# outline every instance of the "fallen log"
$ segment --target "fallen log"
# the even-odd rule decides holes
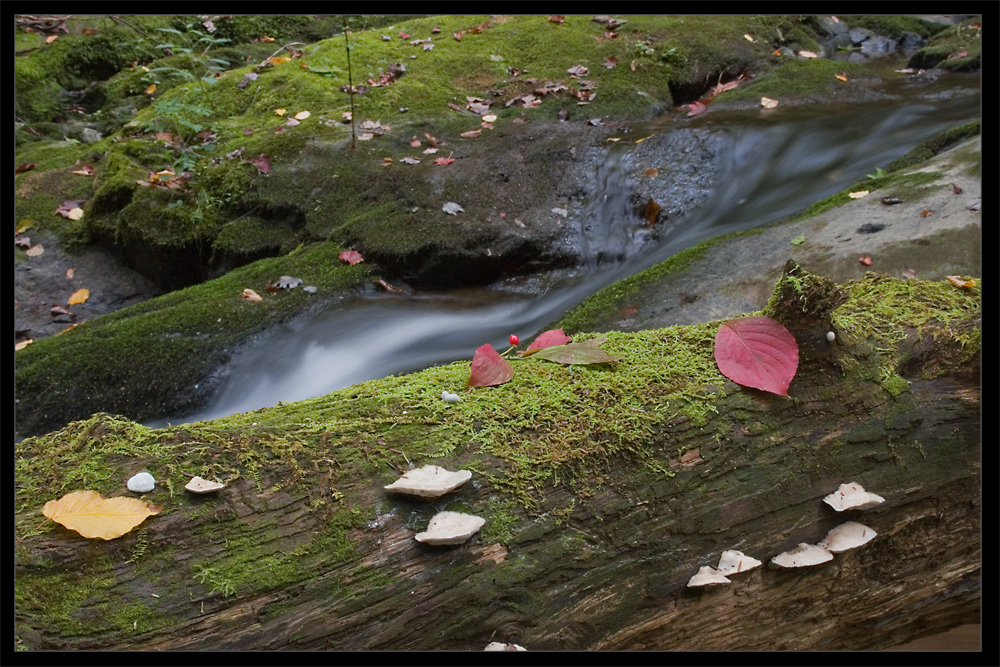
[[[369,382],[314,399],[205,422],[154,430],[105,413],[16,444],[15,631],[19,642],[31,649],[361,650],[366,649],[482,650],[492,640],[537,649],[769,650],[774,649],[855,650],[885,648],[980,619],[980,286],[895,279],[870,272],[860,281],[836,285],[789,262],[763,314],[779,320],[799,342],[799,367],[786,398],[736,385],[719,374],[712,355],[718,322],[626,334],[610,332],[602,348],[623,358],[612,364],[568,366],[535,358],[516,359],[511,382],[462,392],[460,402],[442,401],[441,390],[457,391],[469,378],[468,361]],[[125,480],[142,469],[153,473],[158,486],[141,498],[164,509],[121,538],[89,540],[41,516],[43,503],[79,489],[126,496]],[[848,519],[869,526],[878,536],[819,565],[790,569],[769,567],[771,559],[801,543],[815,544]],[[437,500],[414,498],[384,490],[413,464],[471,470],[472,481]],[[458,545],[424,544],[413,539],[441,509],[476,514],[487,522],[471,539]],[[766,564],[730,577],[730,584],[691,589],[688,580],[732,548]],[[871,509],[836,511],[822,499],[852,481],[885,498]],[[192,474],[227,485],[215,494],[194,495],[182,489]]]

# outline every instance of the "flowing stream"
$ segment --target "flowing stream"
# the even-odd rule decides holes
[[[231,360],[224,384],[212,404],[197,414],[165,417],[152,427],[203,420],[321,395],[358,382],[473,357],[474,350],[486,342],[502,350],[513,332],[525,342],[587,296],[707,238],[772,223],[858,181],[939,132],[981,117],[978,75],[953,75],[949,82],[936,88],[897,86],[898,101],[867,104],[709,114],[689,123],[720,134],[724,139],[718,187],[709,200],[674,224],[665,240],[647,243],[635,235],[641,224],[629,211],[625,193],[631,191],[622,164],[635,140],[656,132],[669,132],[672,126],[665,122],[637,126],[617,144],[610,144],[596,181],[600,187],[585,204],[578,225],[598,222],[610,250],[604,254],[592,239],[585,249],[589,262],[576,273],[525,294],[513,289],[469,289],[398,296],[379,293],[349,301],[302,320],[273,329]],[[621,261],[596,261],[598,256],[622,257]],[[442,387],[455,392],[461,387]]]

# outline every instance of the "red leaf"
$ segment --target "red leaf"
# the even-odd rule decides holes
[[[571,338],[566,335],[561,328],[556,330],[549,330],[539,335],[529,346],[526,351],[531,350],[540,349],[552,346],[561,345],[571,342]]]
[[[738,384],[785,396],[797,369],[798,359],[798,347],[794,338],[785,327],[770,317],[754,316],[731,320],[721,325],[715,337],[715,359],[721,373]]]
[[[434,160],[435,164],[441,166],[445,166],[451,164],[455,160],[452,158],[447,158],[441,157]]]
[[[859,257],[858,261],[863,264],[867,266],[871,266],[872,262],[872,259],[868,256],[862,256],[864,257]]]
[[[467,386],[471,387],[499,385],[508,382],[513,376],[513,370],[509,363],[503,358],[490,345],[486,344],[477,349],[471,364],[471,374]]]
[[[351,266],[364,261],[362,254],[354,250],[345,250],[338,255],[339,259],[348,262]]]

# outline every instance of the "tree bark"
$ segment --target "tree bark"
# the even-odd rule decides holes
[[[359,464],[347,475],[322,454],[294,459],[273,447],[261,456],[272,462],[235,480],[216,498],[170,497],[175,508],[116,541],[89,541],[62,527],[27,530],[41,521],[37,509],[21,508],[18,515],[16,633],[32,649],[360,650],[365,649],[482,650],[490,640],[552,650],[869,650],[889,647],[980,619],[980,354],[958,358],[954,333],[979,328],[979,315],[925,321],[889,350],[865,340],[826,342],[832,314],[847,298],[842,288],[789,264],[767,311],[799,340],[800,366],[787,398],[725,383],[705,423],[678,413],[637,438],[674,453],[671,477],[625,455],[593,460],[546,487],[536,506],[523,507],[509,485],[496,482],[512,468],[502,457],[480,456],[475,479],[454,495],[430,504],[385,494],[386,470],[364,462],[378,461],[379,426],[354,442]],[[775,570],[767,561],[800,543],[819,543],[830,529],[847,520],[859,521],[879,533],[870,543],[813,567]],[[436,509],[456,500],[488,518],[487,528],[464,544],[435,548],[412,539]],[[729,585],[694,590],[685,584],[703,565],[715,565],[725,549],[738,549],[766,565],[732,577]],[[100,414],[59,436],[78,443],[68,456],[85,457],[110,438],[123,443],[129,429]],[[899,360],[895,368],[910,384],[902,391],[887,391],[884,382],[847,382],[847,359],[872,366],[887,355]],[[821,500],[846,482],[857,482],[886,500],[873,509],[838,513]],[[304,469],[302,478],[371,504],[369,513],[325,510],[330,492],[284,481],[295,464]],[[160,449],[187,437],[190,448],[207,443],[204,433],[192,428],[151,436]],[[19,451],[18,460],[28,463],[58,440],[27,439]],[[226,578],[224,564],[252,550],[254,556],[242,578]],[[229,424],[216,436],[263,450],[250,436]],[[436,425],[409,423],[413,432],[432,439]],[[307,572],[290,572],[289,563],[309,563]]]

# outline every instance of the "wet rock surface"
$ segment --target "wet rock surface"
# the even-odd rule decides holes
[[[632,294],[606,307],[588,323],[587,329],[633,331],[706,322],[761,309],[766,303],[787,259],[795,259],[806,271],[840,282],[861,278],[867,270],[934,281],[948,275],[982,275],[981,180],[968,172],[980,152],[981,141],[978,137],[959,144],[911,170],[937,172],[934,182],[920,195],[889,206],[881,201],[883,196],[893,196],[894,187],[872,191],[869,195],[808,218],[772,226],[758,233],[727,238],[708,248],[703,257],[686,269],[639,285]],[[864,257],[871,258],[870,266],[858,260]]]

